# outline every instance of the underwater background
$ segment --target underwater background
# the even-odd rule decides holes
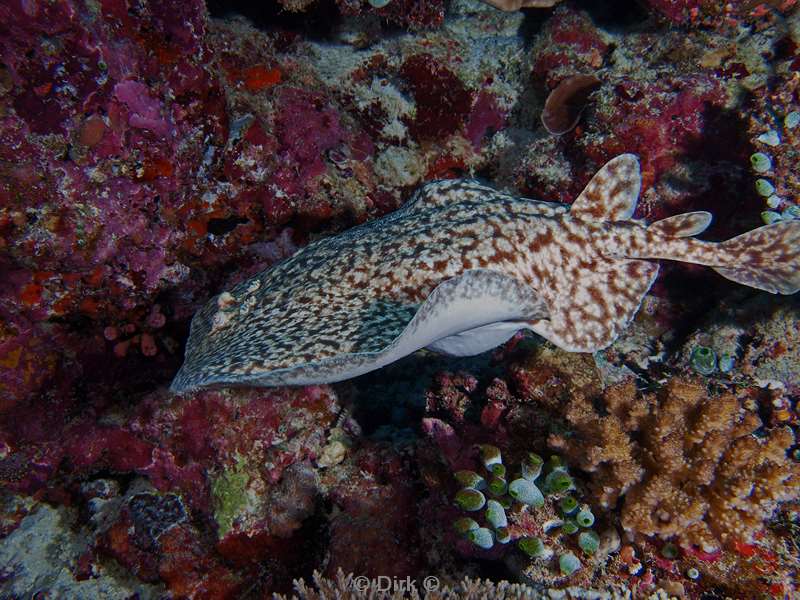
[[[0,599],[157,599],[403,597],[409,586],[428,598],[797,598],[800,557],[800,449],[797,438],[800,391],[800,298],[763,293],[728,281],[706,268],[666,262],[634,321],[612,346],[593,355],[565,352],[535,336],[517,336],[494,351],[472,358],[447,358],[423,351],[378,371],[341,383],[290,388],[230,388],[175,395],[168,388],[182,361],[191,317],[209,298],[294,254],[300,247],[396,211],[422,183],[471,176],[518,196],[570,204],[605,161],[625,152],[640,157],[643,185],[635,217],[649,221],[705,209],[715,216],[703,239],[722,240],[769,223],[800,218],[800,14],[796,0],[693,0],[480,2],[476,0],[208,0],[0,0]]]

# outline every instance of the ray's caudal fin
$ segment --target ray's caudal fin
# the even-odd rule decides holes
[[[777,294],[792,294],[800,290],[800,221],[784,221],[761,227],[721,243],[720,248],[725,255],[734,257],[737,264],[712,267],[721,275],[735,282]]]

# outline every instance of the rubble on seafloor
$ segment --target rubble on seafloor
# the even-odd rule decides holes
[[[0,598],[235,598],[359,596],[353,578],[415,583],[420,597],[585,597],[782,598],[797,595],[800,516],[797,436],[800,366],[798,301],[737,288],[707,270],[666,265],[628,332],[596,356],[570,354],[519,336],[489,355],[460,360],[418,355],[352,382],[301,388],[212,390],[178,398],[165,390],[180,363],[190,317],[209,297],[294,253],[306,243],[397,210],[419,184],[431,179],[476,176],[515,194],[570,203],[602,163],[622,151],[640,155],[644,184],[636,217],[652,220],[687,210],[708,210],[716,216],[708,239],[720,239],[775,220],[800,218],[797,160],[800,119],[800,16],[795,2],[647,0],[634,4],[569,0],[504,12],[478,0],[415,1],[289,0],[261,3],[60,0],[52,3],[11,0],[0,5]],[[550,93],[580,80],[593,82],[555,136],[542,127],[541,114]],[[546,465],[536,477],[522,469],[534,454]],[[496,448],[502,459],[487,465],[479,446]],[[589,511],[593,524],[580,526],[577,511]],[[433,576],[438,587],[425,596],[424,579]]]

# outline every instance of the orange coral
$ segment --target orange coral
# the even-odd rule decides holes
[[[591,400],[581,393],[574,394],[567,403],[565,417],[574,429],[570,438],[560,434],[551,434],[548,441],[550,446],[562,452],[569,463],[579,466],[584,471],[597,474],[593,479],[593,494],[602,507],[612,507],[621,495],[642,478],[643,468],[635,459],[635,448],[628,432],[638,428],[639,421],[646,413],[646,405],[636,401],[636,391],[632,382],[610,388],[605,397],[608,415],[600,417],[594,409]]]
[[[575,394],[567,405],[565,417],[573,429],[572,436],[551,435],[548,443],[589,472],[596,473],[593,484],[599,503],[610,507],[623,494],[622,525],[629,532],[668,539],[675,538],[682,546],[697,545],[706,551],[750,541],[780,502],[796,496],[800,490],[800,466],[786,459],[786,449],[795,443],[790,428],[774,429],[761,439],[751,434],[762,424],[755,414],[743,411],[738,400],[733,395],[709,396],[704,386],[694,382],[675,378],[657,394],[638,395],[631,383],[616,385],[604,394],[606,414],[599,415],[588,398]]]

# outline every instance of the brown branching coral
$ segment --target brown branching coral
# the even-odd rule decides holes
[[[637,399],[635,386],[630,382],[610,388],[605,395],[606,410],[609,414],[601,417],[596,412],[590,399],[581,393],[573,394],[567,403],[565,417],[573,429],[571,437],[558,434],[551,434],[548,441],[550,446],[564,454],[569,464],[573,464],[587,472],[597,474],[592,479],[593,493],[596,500],[603,507],[612,507],[619,497],[643,477],[643,468],[636,458],[635,446],[630,436],[630,432],[638,429],[641,421],[648,413],[647,404]]]
[[[696,545],[707,551],[737,542],[750,542],[779,502],[795,497],[800,491],[800,466],[786,459],[786,449],[794,443],[794,435],[789,428],[773,430],[761,439],[752,434],[762,424],[755,414],[743,411],[733,395],[709,396],[701,384],[675,378],[657,394],[637,395],[632,383],[614,386],[604,394],[606,414],[600,415],[586,397],[575,394],[568,404],[565,417],[573,430],[571,436],[551,435],[549,443],[589,472],[595,473],[594,484],[598,502],[609,507],[623,494],[622,526],[633,533],[676,540],[683,546]]]

